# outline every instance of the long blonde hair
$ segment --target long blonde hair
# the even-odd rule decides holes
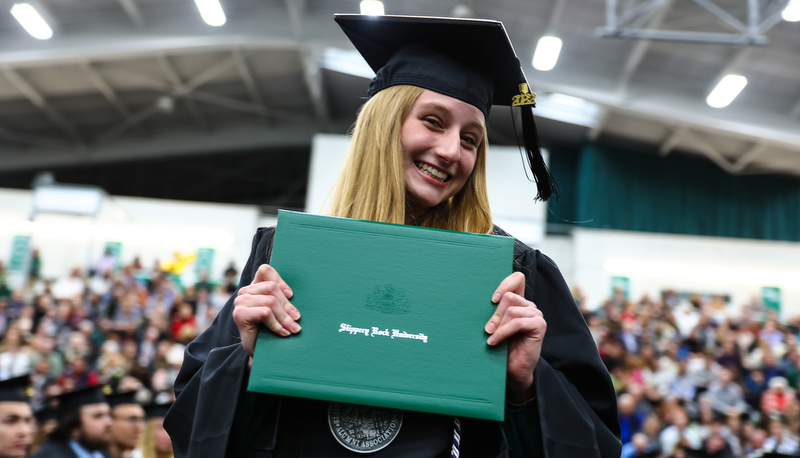
[[[422,92],[423,88],[407,85],[400,85],[387,88],[377,93],[362,106],[352,133],[352,141],[345,160],[345,165],[328,198],[326,213],[335,216],[400,224],[404,224],[406,212],[406,194],[401,137],[402,124],[416,99]],[[486,161],[487,142],[485,134],[479,146],[473,171],[461,190],[453,197],[431,209],[417,223],[422,226],[467,232],[490,233],[493,228],[489,206],[486,182]]]

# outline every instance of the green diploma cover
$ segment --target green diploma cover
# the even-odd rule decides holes
[[[504,417],[507,346],[489,347],[484,327],[496,307],[490,298],[501,281],[512,272],[514,238],[441,230],[280,211],[270,263],[293,290],[292,302],[300,311],[302,332],[283,338],[263,328],[258,335],[248,387],[248,391],[502,421]]]

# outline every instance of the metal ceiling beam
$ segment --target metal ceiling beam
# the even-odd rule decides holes
[[[102,75],[101,76],[90,62],[84,62],[79,65],[94,86],[114,108],[123,119],[124,121],[129,119],[133,116],[125,104],[121,101],[114,90]],[[136,127],[142,134],[143,130],[137,123]]]
[[[19,91],[33,104],[38,108],[57,126],[71,139],[79,146],[85,145],[85,141],[75,128],[61,115],[54,109],[49,104],[44,97],[25,80],[22,76],[9,66],[1,65],[0,70],[11,84]]]
[[[762,20],[759,0],[747,0],[747,23],[744,23],[736,17],[710,0],[695,0],[693,1],[718,18],[722,23],[739,33],[721,33],[675,30],[663,30],[651,24],[646,28],[641,28],[642,19],[653,12],[653,7],[668,8],[669,0],[650,0],[636,4],[630,3],[620,10],[617,0],[606,0],[606,25],[596,29],[597,35],[605,37],[712,43],[743,45],[753,44],[762,45],[769,43],[769,39],[763,34],[780,21],[780,12],[778,8],[787,4],[789,0],[780,0],[769,5],[766,11],[766,18]]]
[[[698,130],[706,131],[731,138],[753,142],[764,138],[772,145],[781,146],[800,153],[800,133],[795,122],[784,115],[781,119],[763,119],[756,121],[739,121],[717,116],[718,111],[709,109],[705,106],[665,104],[663,99],[651,100],[647,98],[624,99],[618,94],[603,89],[581,88],[541,80],[536,84],[542,91],[563,93],[582,98],[599,105],[610,111],[625,116],[631,116],[669,125],[687,124]]]
[[[304,2],[297,2],[293,0],[286,0],[285,2],[291,23],[294,36],[300,44],[299,51],[303,65],[304,73],[304,81],[310,96],[318,121],[322,124],[323,130],[327,130],[330,117],[330,113],[325,92],[321,69],[319,63],[321,59],[316,53],[316,48],[306,42],[303,24]]]
[[[150,78],[146,76],[126,71],[122,71],[111,68],[102,70],[105,73],[124,75],[127,79],[134,78],[142,88],[154,90],[179,98],[187,97],[196,100],[226,108],[240,111],[261,116],[266,116],[289,122],[301,124],[313,123],[313,119],[303,116],[299,116],[288,111],[260,106],[240,100],[196,90],[189,91],[181,90],[176,90],[169,85],[165,84],[161,81]]]
[[[688,127],[684,125],[680,125],[679,127],[674,130],[670,136],[659,146],[659,156],[665,157],[665,156],[669,155],[672,151],[683,138],[688,131]]]
[[[715,148],[709,144],[695,133],[691,131],[688,125],[683,124],[676,128],[673,132],[662,144],[659,149],[659,156],[666,156],[684,140],[690,145],[689,149],[693,149],[701,153],[711,160],[728,173],[733,174],[742,174],[750,164],[763,154],[769,144],[766,140],[760,139],[750,148],[744,153],[738,157],[735,161],[731,161],[724,156]]]
[[[788,115],[792,118],[800,118],[800,100],[799,100],[792,109]]]
[[[114,139],[126,131],[135,126],[136,126],[160,111],[155,103],[147,106],[131,116],[126,118],[120,123],[114,126],[104,133],[98,136],[95,143],[102,144],[107,143]]]
[[[232,51],[233,57],[238,71],[251,98],[256,105],[261,107],[266,108],[262,95],[256,83],[251,70],[250,69],[245,56],[241,49],[238,48]]]
[[[616,89],[617,93],[624,99],[627,95],[628,87],[631,79],[650,47],[650,41],[644,40],[636,43],[627,60],[623,68],[623,71],[618,81]],[[658,27],[661,23],[675,0],[659,0],[659,9],[654,11],[647,26],[652,27]],[[610,2],[615,2],[615,0],[606,0]]]
[[[136,27],[140,28],[144,28],[145,22],[142,13],[135,0],[118,0],[120,5]]]
[[[217,154],[222,151],[281,148],[309,148],[317,129],[313,123],[287,125],[283,124],[271,129],[265,128],[263,122],[254,122],[246,125],[219,126],[212,132],[199,132],[191,130],[164,132],[145,139],[134,137],[119,137],[112,142],[87,146],[85,150],[77,150],[73,147],[68,149],[56,149],[50,146],[35,148],[24,146],[18,149],[4,148],[0,152],[0,166],[4,172],[19,170],[31,170],[46,164],[51,167],[107,163],[132,160],[140,160],[199,154]],[[349,128],[349,123],[341,123],[337,126],[343,133]]]
[[[566,4],[566,0],[556,0],[551,13],[546,30],[546,34],[554,34],[558,27],[561,21]]]
[[[0,128],[0,138],[10,141],[23,144],[37,146],[50,149],[70,149],[71,145],[62,141],[47,138],[40,135],[33,135],[28,133],[16,132],[8,129]]]
[[[162,54],[156,56],[157,62],[167,78],[172,89],[179,93],[190,92],[193,90],[184,85],[168,58]],[[209,126],[208,122],[191,99],[184,98],[185,105],[190,114],[198,126],[204,130],[208,130]]]

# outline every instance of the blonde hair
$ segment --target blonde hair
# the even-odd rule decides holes
[[[139,440],[138,449],[141,451],[143,458],[173,458],[175,454],[171,451],[159,453],[156,447],[156,438],[155,440],[156,428],[163,428],[158,422],[164,420],[159,418],[152,418],[148,419],[144,430]]]
[[[340,174],[328,198],[326,213],[336,216],[398,224],[404,224],[406,213],[406,190],[404,177],[401,135],[402,124],[418,96],[423,92],[423,88],[407,85],[398,85],[381,90],[362,106],[353,130],[351,145],[346,155],[344,168]],[[488,200],[485,158],[488,144],[485,134],[479,146],[473,171],[461,190],[457,194],[428,211],[417,223],[421,226],[467,232],[490,233],[493,228]]]

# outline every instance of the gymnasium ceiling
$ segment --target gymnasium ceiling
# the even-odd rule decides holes
[[[259,169],[259,178],[276,188],[270,204],[286,203],[288,194],[305,188],[305,169],[314,132],[346,133],[364,96],[369,80],[330,69],[345,60],[334,53],[353,49],[331,17],[337,12],[358,13],[358,0],[222,0],[228,23],[218,28],[203,23],[192,0],[36,0],[55,30],[53,39],[42,41],[30,37],[8,12],[14,1],[0,0],[0,175],[66,167],[110,167],[114,164],[146,164],[150,161],[204,156],[220,162],[236,162],[236,154],[253,151],[272,158],[270,163],[252,162],[246,167]],[[503,21],[540,103],[535,111],[545,146],[577,146],[588,138],[633,147],[645,153],[667,155],[675,153],[699,155],[736,174],[778,173],[800,176],[800,23],[783,22],[777,14],[788,0],[620,0],[616,15],[607,15],[607,2],[596,0],[384,0],[386,13],[441,16],[457,13]],[[750,82],[729,107],[715,110],[705,103],[706,94],[727,73],[743,74]],[[553,33],[564,41],[556,69],[545,73],[533,69],[530,62],[538,37]],[[489,140],[502,144],[515,144],[507,109],[494,109],[490,121]],[[564,121],[563,114],[576,99],[559,106],[561,94],[584,99],[580,121]],[[623,36],[644,36],[651,32],[679,37],[681,41],[647,40]],[[612,19],[621,24],[617,30],[607,27]]]

